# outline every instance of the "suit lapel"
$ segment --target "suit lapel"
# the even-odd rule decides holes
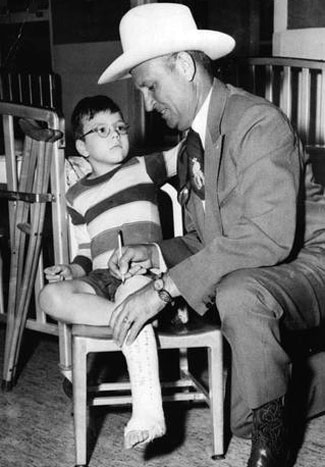
[[[207,128],[205,144],[205,178],[206,184],[205,224],[204,233],[205,243],[209,243],[216,235],[222,235],[222,225],[217,190],[217,183],[222,151],[224,135],[221,132],[221,121],[225,106],[228,93],[226,86],[216,79],[214,82],[208,115]]]

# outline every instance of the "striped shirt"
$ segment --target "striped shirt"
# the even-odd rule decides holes
[[[87,273],[92,269],[107,268],[108,261],[114,249],[118,246],[117,239],[118,230],[122,231],[125,245],[135,243],[147,243],[160,241],[162,237],[157,199],[158,188],[165,183],[168,179],[176,174],[176,158],[173,153],[165,152],[142,157],[134,157],[110,172],[95,178],[84,177],[68,189],[66,196],[68,212],[71,217],[72,225],[78,248],[77,255],[72,262],[80,264]]]

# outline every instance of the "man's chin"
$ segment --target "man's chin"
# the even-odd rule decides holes
[[[167,117],[163,117],[164,120],[167,126],[171,129],[177,129],[177,122],[172,119]]]

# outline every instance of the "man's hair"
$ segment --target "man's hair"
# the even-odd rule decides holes
[[[120,113],[123,118],[122,113],[120,109],[116,103],[112,99],[107,96],[101,95],[97,95],[95,96],[87,97],[80,100],[74,109],[71,118],[71,123],[73,134],[75,139],[81,139],[83,132],[83,127],[84,119],[92,119],[97,113],[101,112]]]
[[[190,55],[196,67],[199,66],[203,68],[209,75],[209,76],[213,76],[213,64],[211,59],[202,51],[190,50],[185,51]],[[178,54],[178,52],[174,52],[176,53],[169,54],[167,57],[167,62],[171,69],[175,66],[175,62]]]

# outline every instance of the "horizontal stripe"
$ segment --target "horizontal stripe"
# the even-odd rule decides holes
[[[74,209],[67,205],[67,210],[72,222],[74,225],[83,224],[85,223],[85,220],[83,216],[78,212]]]
[[[118,206],[111,210],[103,212],[100,216],[96,217],[88,226],[89,235],[93,237],[106,229],[115,229],[120,228],[120,226],[124,224],[150,221],[160,225],[159,212],[157,206],[151,203],[143,201],[137,201],[126,205]]]
[[[91,223],[101,212],[110,210],[116,207],[122,207],[123,205],[131,203],[135,201],[147,201],[156,204],[157,200],[157,190],[153,184],[140,184],[121,191],[120,191],[114,195],[98,203],[87,211],[85,217],[87,224]]]
[[[157,242],[162,239],[161,229],[160,226],[151,222],[145,222],[141,223],[135,223],[125,224],[118,229],[115,230],[105,231],[95,237],[92,242],[91,251],[94,261],[97,256],[102,254],[109,249],[113,250],[118,247],[117,238],[117,233],[121,228],[123,235],[123,240],[125,245],[140,243],[148,243]]]

